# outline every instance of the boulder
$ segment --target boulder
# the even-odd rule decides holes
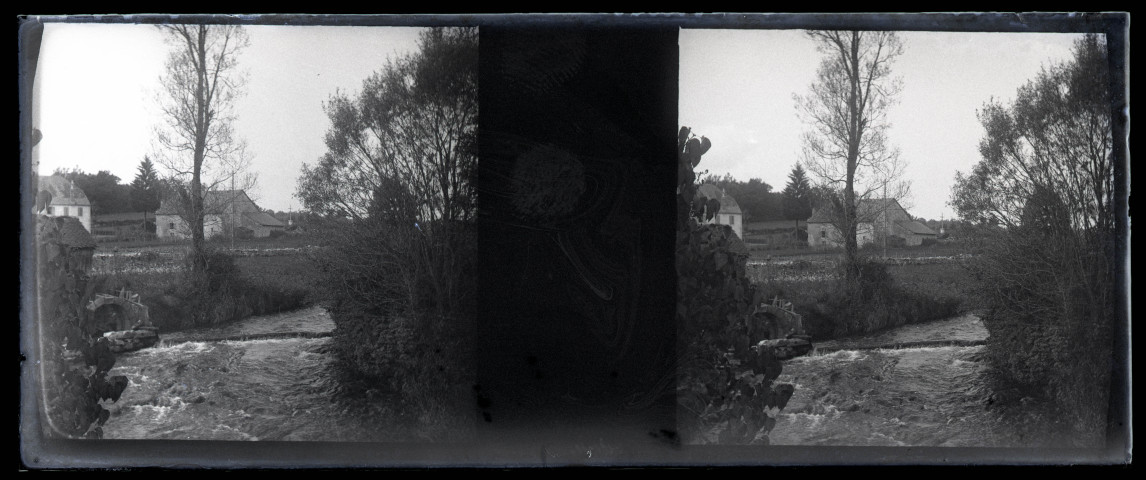
[[[133,351],[153,346],[159,342],[158,328],[151,326],[140,326],[132,330],[116,331],[107,332],[103,336],[108,342],[110,350],[114,353],[120,353]]]
[[[755,346],[758,352],[769,351],[775,357],[780,360],[785,360],[808,354],[812,351],[813,345],[808,339],[802,338],[782,338],[784,339],[766,340],[761,341]]]

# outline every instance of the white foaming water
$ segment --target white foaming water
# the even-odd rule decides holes
[[[141,357],[154,356],[168,354],[196,354],[208,352],[214,349],[213,342],[182,342],[170,345],[163,341],[161,336],[160,344],[155,347],[139,350],[128,355]]]

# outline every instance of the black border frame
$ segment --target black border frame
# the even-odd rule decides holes
[[[1118,273],[1122,281],[1117,309],[1115,361],[1119,368],[1112,380],[1112,412],[1117,412],[1122,430],[1111,432],[1107,448],[1094,450],[1064,449],[813,447],[675,447],[667,445],[630,449],[624,458],[599,458],[563,465],[637,466],[882,465],[1011,465],[1124,464],[1131,461],[1132,443],[1129,308],[1129,73],[1129,13],[1112,12],[1087,14],[1057,13],[688,14],[428,15],[230,15],[178,15],[179,22],[228,22],[256,25],[311,25],[404,26],[447,25],[562,27],[569,28],[656,27],[772,29],[830,28],[1022,32],[1094,32],[1107,34],[1114,95],[1116,171],[1120,242],[1118,251],[1126,261]],[[440,445],[291,442],[247,443],[200,441],[53,441],[40,438],[36,415],[28,411],[36,384],[31,372],[39,353],[29,320],[36,306],[26,293],[35,292],[29,233],[34,231],[34,218],[21,207],[20,221],[21,337],[21,458],[25,469],[154,467],[187,468],[495,467],[546,466],[536,447],[493,444]],[[23,17],[19,26],[21,159],[20,174],[21,205],[28,201],[30,156],[23,146],[30,145],[30,90],[43,22],[102,23],[158,23],[172,19],[167,15],[117,15],[111,16]]]

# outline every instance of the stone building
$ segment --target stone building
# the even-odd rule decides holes
[[[732,196],[726,194],[723,189],[711,184],[704,184],[698,187],[697,195],[720,200],[720,207],[718,213],[711,219],[706,222],[730,226],[736,234],[738,238],[743,239],[743,213],[740,207],[736,201]]]
[[[248,231],[251,236],[258,238],[271,236],[274,231],[282,232],[285,228],[285,224],[258,207],[242,189],[207,192],[204,196],[204,237],[209,238],[223,234],[233,228],[237,231]],[[164,201],[155,213],[156,233],[158,238],[189,238],[191,234],[190,228],[186,220],[182,217],[180,205],[172,201]]]
[[[78,219],[84,228],[90,233],[92,229],[91,203],[84,192],[71,181],[57,175],[39,177],[38,203],[43,203],[39,212],[52,217],[72,217]]]
[[[857,229],[856,238],[858,246],[874,243],[882,244],[886,240],[888,245],[920,246],[925,240],[938,238],[936,232],[912,218],[904,208],[894,199],[864,199],[857,202]],[[833,208],[822,208],[815,211],[807,221],[808,241],[809,246],[830,247],[838,247],[843,245],[843,235],[835,225],[834,221],[838,216]]]

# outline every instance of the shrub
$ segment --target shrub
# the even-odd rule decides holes
[[[405,407],[418,419],[419,430],[430,439],[462,438],[472,434],[472,418],[458,412],[470,412],[471,395],[469,389],[473,382],[471,321],[475,299],[476,237],[473,222],[429,222],[423,224],[381,213],[355,222],[337,221],[323,227],[340,231],[316,257],[322,280],[321,293],[336,324],[332,347],[343,369],[401,394]]]
[[[947,318],[958,314],[960,301],[957,296],[938,296],[901,285],[892,275],[886,265],[872,258],[860,257],[855,268],[858,274],[854,283],[845,282],[844,265],[838,265],[831,278],[799,281],[767,281],[761,285],[765,299],[777,296],[788,299],[803,316],[805,330],[816,340],[822,340],[864,334],[908,324]]]
[[[114,271],[109,274],[93,276],[91,283],[95,292],[111,293],[124,289],[140,294],[140,302],[149,307],[150,321],[163,332],[214,325],[235,321],[254,315],[262,315],[300,308],[310,299],[310,287],[305,278],[311,274],[305,261],[288,257],[253,257],[245,260],[251,263],[262,264],[274,262],[292,265],[293,269],[283,275],[263,275],[259,268],[241,268],[234,258],[224,251],[207,242],[207,248],[200,256],[190,252],[184,254],[180,267],[174,271]],[[162,259],[153,252],[141,252],[136,260],[144,265],[161,263]],[[196,264],[200,265],[198,270],[191,268]]]
[[[687,443],[766,444],[777,415],[793,393],[792,385],[773,383],[781,371],[781,363],[768,350],[758,351],[749,344],[749,317],[761,300],[761,293],[749,280],[746,269],[748,251],[728,226],[699,223],[716,215],[720,203],[698,196],[693,169],[710,146],[708,139],[691,137],[688,127],[682,127],[678,139],[678,211],[676,239],[677,298],[678,420],[682,440]]]
[[[1016,387],[1052,405],[1051,415],[1069,419],[1067,435],[1078,446],[1093,446],[1104,441],[1112,359],[1113,280],[1107,252],[1108,245],[1066,229],[1045,231],[1027,226],[991,236],[986,253],[972,265],[980,286],[977,291],[988,305],[983,321],[990,334],[986,349],[994,367],[999,390]]]

